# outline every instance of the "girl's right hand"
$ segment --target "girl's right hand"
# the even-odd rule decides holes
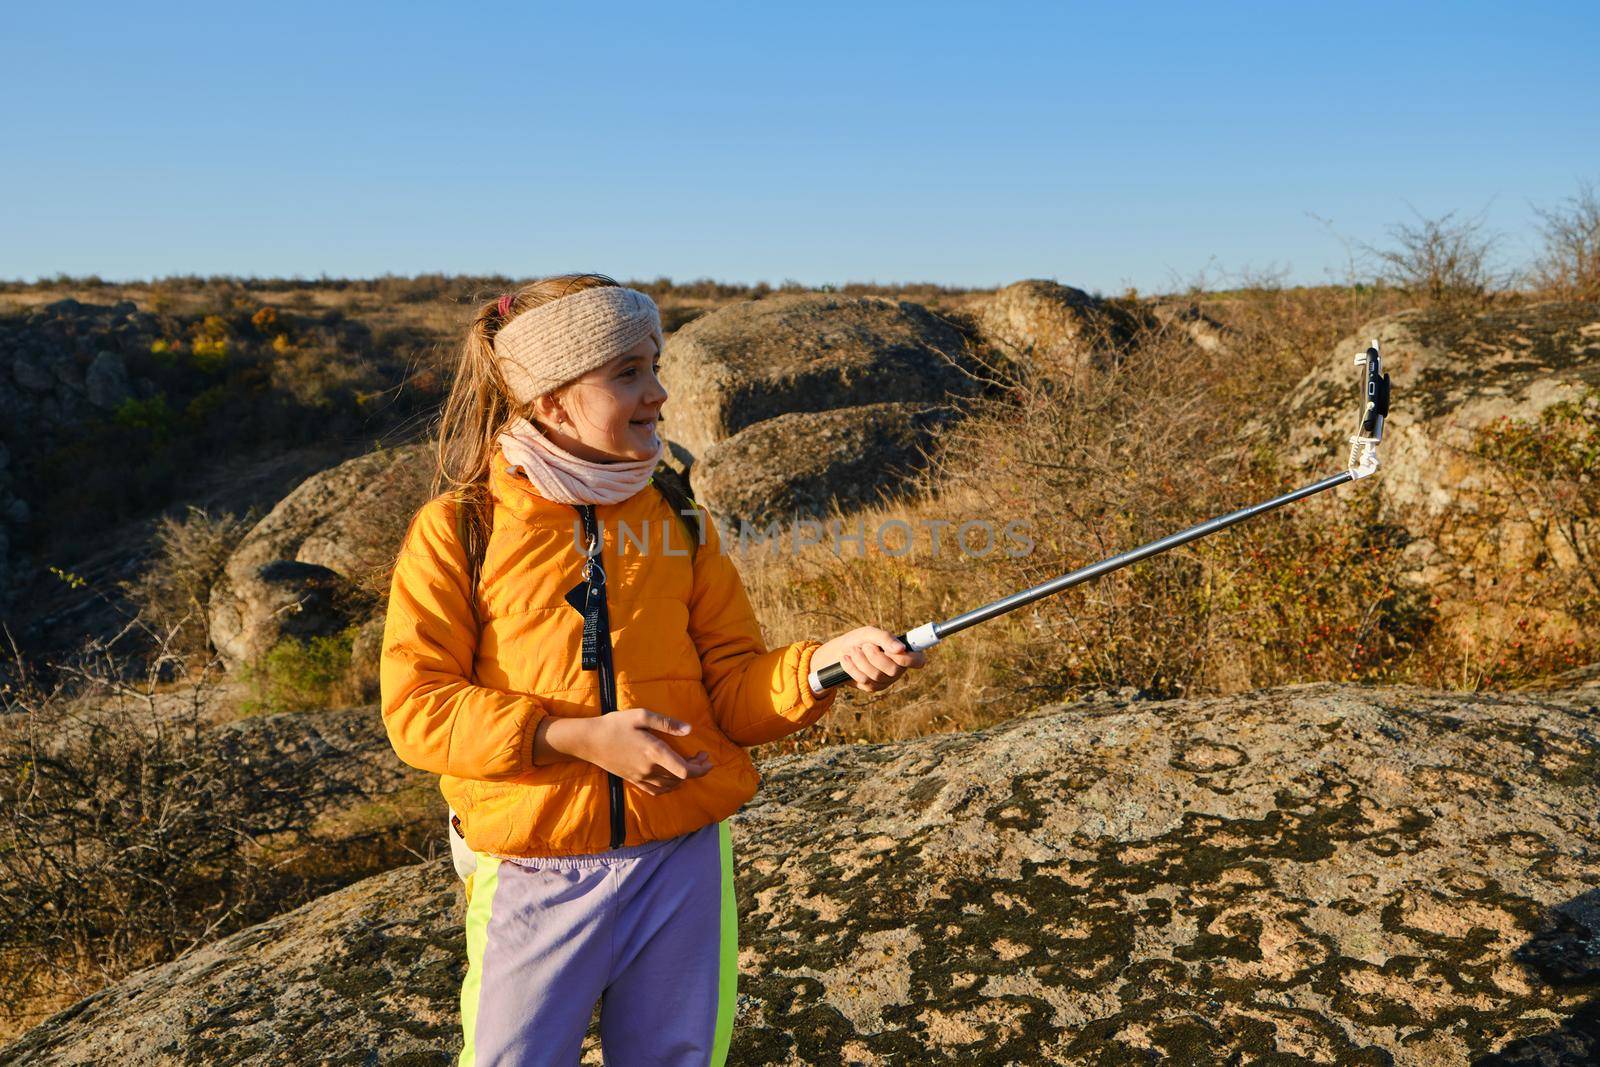
[[[628,708],[601,715],[590,721],[592,725],[584,758],[634,784],[650,795],[657,796],[672,791],[688,779],[705,775],[712,769],[709,754],[703,750],[687,761],[656,735],[654,731],[682,736],[690,732],[690,725],[644,708]]]

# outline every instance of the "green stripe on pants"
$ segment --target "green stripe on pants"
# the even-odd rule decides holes
[[[501,860],[491,856],[479,854],[477,865],[472,874],[472,890],[466,918],[466,938],[469,968],[461,991],[461,1016],[464,1034],[464,1046],[458,1062],[459,1067],[475,1067],[475,1037],[479,1002],[482,989],[483,965],[489,924]]]
[[[732,1034],[735,1013],[738,965],[737,907],[735,893],[730,829],[726,819],[719,824],[721,860],[721,908],[720,975],[715,1040],[709,1067],[721,1067],[726,1061]]]

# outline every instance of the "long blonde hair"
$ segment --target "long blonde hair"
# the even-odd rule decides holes
[[[429,496],[451,495],[464,510],[461,529],[474,587],[492,526],[488,482],[490,466],[498,449],[497,438],[519,414],[532,420],[531,405],[519,405],[500,372],[493,350],[494,335],[515,315],[584,289],[621,285],[616,280],[598,273],[552,275],[529,283],[511,292],[506,313],[501,315],[500,298],[480,304],[463,340],[455,376],[437,423],[436,467]],[[694,507],[687,490],[664,463],[654,475],[657,488],[680,515]],[[691,548],[698,547],[698,526],[684,517],[691,536]],[[558,398],[567,391],[565,387],[554,391]]]

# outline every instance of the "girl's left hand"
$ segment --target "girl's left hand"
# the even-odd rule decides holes
[[[888,630],[868,626],[846,632],[824,643],[812,654],[813,669],[839,662],[854,681],[856,688],[865,692],[878,692],[890,686],[909,669],[923,667],[926,662],[925,651],[911,651]]]

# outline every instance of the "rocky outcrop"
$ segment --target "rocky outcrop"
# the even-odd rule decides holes
[[[977,320],[983,336],[1000,352],[1043,378],[1065,382],[1115,361],[1135,335],[1141,321],[1131,313],[1083,291],[1048,280],[1027,279],[999,290],[983,307]]]
[[[733,819],[742,972],[731,1064],[1299,1062],[1350,1064],[1592,1063],[1600,1052],[1600,912],[1594,888],[1600,688],[1512,696],[1309,684],[1209,700],[1151,702],[1104,699],[1047,708],[988,729],[888,744],[843,746],[765,762],[763,792]],[[372,878],[95,994],[26,1034],[0,1057],[27,1063],[451,1062],[459,1047],[458,991],[465,965],[459,889],[443,859]],[[587,1062],[599,1062],[591,1030]]]
[[[948,394],[970,395],[978,382],[964,370],[965,339],[953,325],[917,304],[878,297],[842,297],[825,294],[785,294],[730,305],[687,324],[667,341],[661,376],[671,397],[666,408],[668,434],[698,459],[714,444],[764,419],[791,412],[815,412],[870,403],[900,401],[943,402]]]
[[[160,390],[150,378],[130,378],[126,358],[136,353],[147,353],[152,340],[160,334],[158,317],[139,311],[130,300],[111,305],[93,305],[65,299],[19,314],[0,317],[0,610],[10,605],[20,585],[32,576],[25,561],[12,556],[32,515],[31,497],[21,467],[38,449],[37,442],[59,440],[87,420],[104,418],[127,400],[149,398]]]
[[[980,733],[838,752],[831,775],[801,759],[768,766],[765,796],[745,812],[740,840],[758,875],[749,882],[766,932],[756,961],[769,1015],[757,1059],[820,1062],[818,1036],[880,1058],[915,1047],[944,1056],[982,1055],[986,1062],[1226,1061],[1274,1051],[1332,1063],[1447,1063],[1549,1032],[1596,991],[1551,980],[1519,956],[1543,928],[1545,908],[1576,902],[1592,884],[1597,762],[1594,693],[1513,700],[1419,691],[1302,686],[1220,700],[1129,704],[1109,701],[1054,709]],[[778,857],[768,849],[805,826],[824,828]]]
[[[151,342],[160,335],[160,320],[153,314],[139,311],[131,300],[111,305],[89,305],[68,298],[19,315],[9,316],[0,327],[0,413],[11,428],[20,424],[63,429],[81,421],[88,408],[111,412],[127,397],[148,397],[158,390],[149,379],[130,380],[125,359],[130,355],[148,352]]]
[[[230,666],[253,662],[284,636],[304,638],[337,633],[347,625],[367,621],[359,615],[362,584],[389,565],[410,519],[426,499],[433,468],[424,444],[370,452],[306,479],[249,532],[229,559],[209,598],[211,641]]]
[[[824,516],[836,507],[844,510],[872,503],[903,489],[915,472],[923,468],[939,429],[957,416],[954,408],[910,402],[862,405],[814,413],[791,413],[763,420],[712,446],[694,466],[695,491],[717,520],[735,529],[742,525],[765,526],[797,516]]]
[[[1372,481],[1378,496],[1378,519],[1402,527],[1412,539],[1403,555],[1404,577],[1439,594],[1447,617],[1455,606],[1478,605],[1495,599],[1492,587],[1508,575],[1544,563],[1573,566],[1572,547],[1537,508],[1506,508],[1506,485],[1493,464],[1474,450],[1481,433],[1501,419],[1534,420],[1549,407],[1600,387],[1600,304],[1549,303],[1481,313],[1411,310],[1370,322],[1337,346],[1332,356],[1295,389],[1282,425],[1291,461],[1308,470],[1335,471],[1346,461],[1347,443],[1360,410],[1354,359],[1376,337],[1392,380],[1393,408],[1386,427],[1380,474]],[[1600,531],[1587,531],[1581,538],[1600,538]]]

